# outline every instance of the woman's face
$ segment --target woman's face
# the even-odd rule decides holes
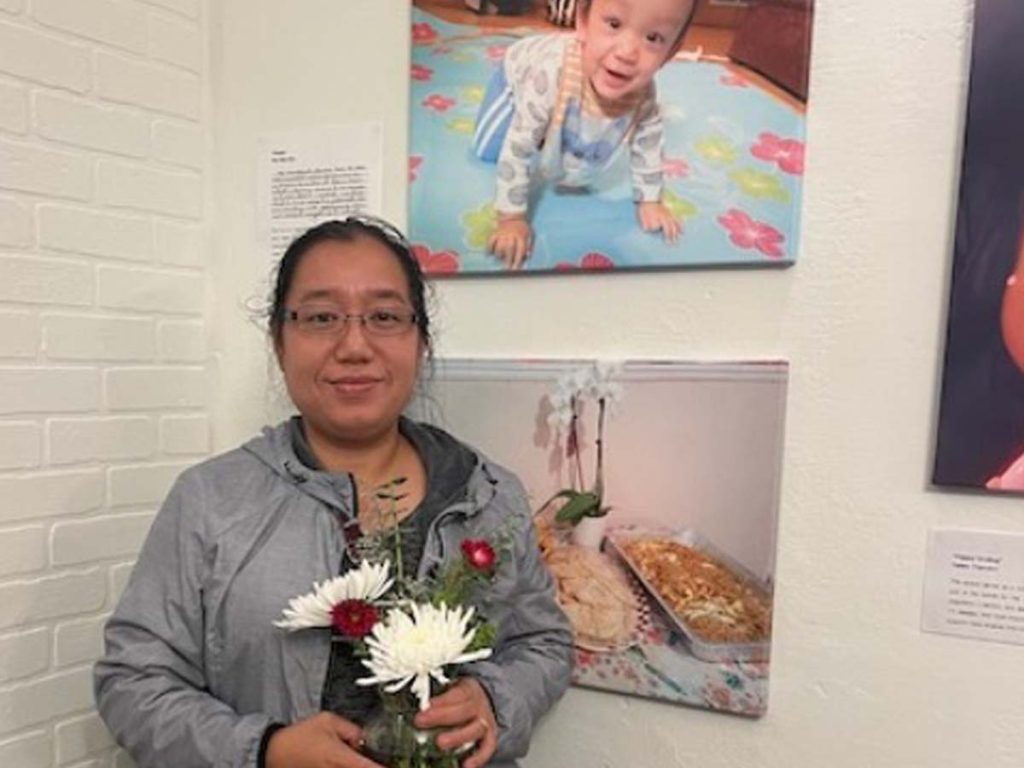
[[[313,330],[290,318],[290,311],[314,309],[318,319],[341,315],[367,315],[378,311],[408,318],[413,313],[407,282],[396,255],[372,237],[358,236],[350,242],[326,241],[314,246],[302,256],[285,299],[286,317],[276,350],[289,395],[302,416],[308,439],[314,444],[318,439],[332,443],[358,443],[378,438],[396,427],[398,418],[414,390],[424,347],[415,322],[396,334],[379,334],[353,316],[332,332]]]

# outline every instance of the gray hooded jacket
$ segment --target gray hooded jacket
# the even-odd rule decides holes
[[[117,608],[106,626],[106,649],[95,670],[95,689],[99,712],[114,735],[142,768],[255,768],[261,739],[269,724],[296,722],[318,712],[330,651],[329,632],[316,630],[288,632],[272,627],[291,598],[338,574],[344,547],[341,524],[353,514],[352,487],[347,477],[309,470],[296,458],[286,423],[234,450],[188,470],[178,479],[157,516]],[[536,547],[526,495],[515,475],[479,456],[462,498],[437,515],[428,532],[419,571],[421,577],[447,558],[460,556],[460,541],[514,531],[512,558],[503,561],[488,591],[487,615],[499,629],[494,655],[465,669],[483,684],[491,698],[500,731],[493,766],[511,766],[527,751],[530,735],[539,717],[561,696],[569,683],[572,633],[555,601],[552,582]]]

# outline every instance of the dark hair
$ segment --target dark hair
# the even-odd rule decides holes
[[[692,0],[692,2],[689,13],[675,41],[673,41],[673,46],[679,45],[689,28],[695,16],[699,0]],[[589,13],[590,7],[592,4],[592,0],[579,0],[579,12],[585,14]]]
[[[430,333],[430,320],[426,305],[426,293],[424,276],[410,244],[398,229],[384,220],[368,216],[356,215],[340,220],[330,220],[314,226],[293,240],[284,253],[277,267],[274,287],[271,295],[268,316],[268,330],[276,346],[280,344],[283,325],[286,310],[284,304],[301,260],[313,247],[324,242],[339,242],[350,243],[361,237],[369,237],[386,246],[395,256],[404,274],[418,330],[429,356],[432,352],[432,339]]]

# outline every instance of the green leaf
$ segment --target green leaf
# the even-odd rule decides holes
[[[555,520],[559,522],[576,524],[585,516],[591,515],[600,508],[601,500],[597,494],[590,492],[579,492],[571,491],[561,493],[570,500],[556,513]]]

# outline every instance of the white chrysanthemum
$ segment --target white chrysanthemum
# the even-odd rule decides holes
[[[444,673],[445,666],[479,660],[491,656],[490,648],[467,652],[477,630],[469,627],[474,611],[472,607],[448,607],[413,603],[409,610],[393,609],[388,613],[386,619],[375,626],[366,643],[370,651],[370,658],[362,661],[373,676],[357,679],[357,684],[364,686],[382,684],[387,693],[395,693],[411,683],[411,689],[418,699],[420,709],[425,710],[429,706],[431,678],[442,685],[450,682]]]
[[[352,569],[340,576],[315,584],[312,592],[291,599],[287,608],[283,609],[283,618],[273,624],[279,628],[293,630],[316,627],[326,627],[332,624],[332,608],[344,600],[361,600],[372,603],[385,595],[394,582],[389,576],[390,565],[388,561],[374,565],[364,560],[356,569]]]

